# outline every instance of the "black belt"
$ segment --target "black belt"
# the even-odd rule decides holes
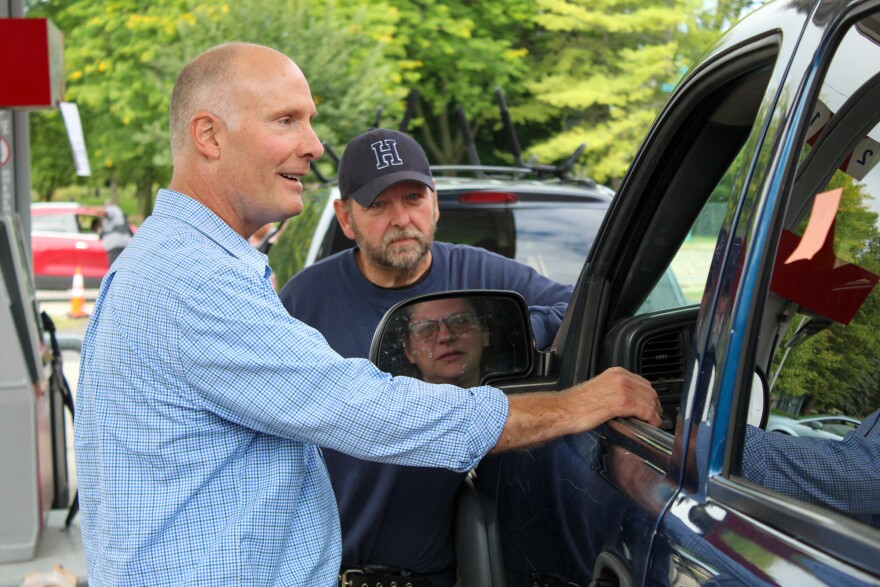
[[[344,568],[340,570],[338,587],[431,587],[431,582],[424,578],[415,576],[407,571],[382,567],[369,566],[360,568]]]

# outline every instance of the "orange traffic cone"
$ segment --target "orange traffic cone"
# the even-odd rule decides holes
[[[80,318],[89,317],[85,310],[85,297],[83,277],[79,266],[77,266],[75,273],[73,277],[71,293],[71,309],[67,316],[74,318]]]

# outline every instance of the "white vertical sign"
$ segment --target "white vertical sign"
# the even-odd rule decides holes
[[[59,106],[64,120],[73,155],[77,176],[91,176],[90,167],[80,118],[77,105],[71,102],[59,102]]]
[[[869,137],[866,137],[856,145],[847,162],[844,171],[853,178],[859,181],[863,180],[867,174],[877,163],[880,158],[880,144]]]

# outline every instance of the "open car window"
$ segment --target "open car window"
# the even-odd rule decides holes
[[[880,528],[880,448],[880,425],[877,421],[880,397],[880,287],[880,148],[880,37],[869,32],[880,30],[876,12],[848,30],[836,51],[816,98],[775,254],[766,305],[761,321],[762,344],[758,351],[757,368],[766,373],[770,394],[770,415],[766,431],[749,427],[745,430],[740,471],[744,478],[772,491]]]

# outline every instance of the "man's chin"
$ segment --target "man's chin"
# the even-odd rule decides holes
[[[425,254],[414,253],[416,254],[403,255],[399,254],[386,256],[386,260],[388,265],[398,270],[407,271],[411,270],[417,267],[424,258]]]
[[[407,270],[417,267],[427,254],[428,249],[422,248],[418,243],[413,245],[401,246],[390,248],[386,248],[381,254],[381,263],[387,266],[403,270]]]
[[[294,217],[300,215],[304,211],[304,207],[303,203],[301,199],[297,198],[297,199],[289,204],[284,211],[284,219]]]

